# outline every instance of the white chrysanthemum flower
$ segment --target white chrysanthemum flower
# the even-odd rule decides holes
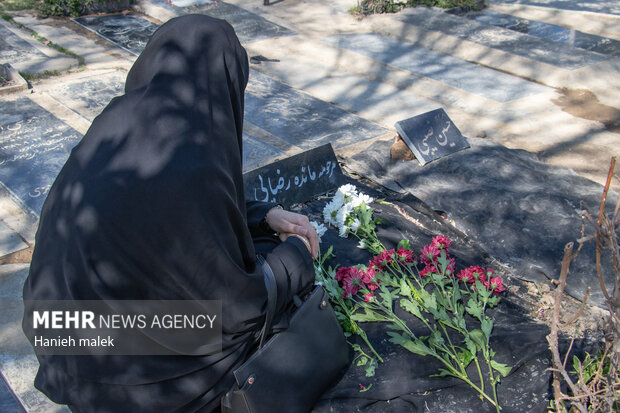
[[[325,222],[332,225],[337,227],[338,225],[336,220],[336,216],[338,212],[341,207],[341,205],[336,205],[335,203],[331,202],[324,207],[323,214],[324,222]]]
[[[335,194],[330,203],[334,206],[334,208],[338,209],[343,205],[346,203],[345,194],[344,192],[340,191],[340,188]]]
[[[338,189],[337,194],[340,192],[341,193],[345,196],[347,196],[351,198],[357,197],[358,193],[357,194],[357,189],[354,185],[350,184],[347,184],[342,186]]]
[[[319,243],[321,242],[321,238],[325,233],[327,230],[327,228],[322,224],[320,224],[315,221],[311,221],[310,223],[315,229],[317,233],[318,237]]]
[[[341,207],[337,213],[335,220],[336,220],[336,225],[339,229],[340,228],[346,225],[346,221],[348,216],[353,210],[353,208],[351,204],[346,204]]]
[[[366,249],[367,247],[365,240],[361,239],[358,244],[357,247],[361,249]]]
[[[357,232],[357,230],[359,227],[361,223],[359,219],[357,218],[356,217],[352,223],[351,222],[350,228],[352,232]]]
[[[351,201],[354,207],[360,206],[362,202],[367,206],[369,206],[374,200],[373,198],[365,194],[361,193]]]
[[[347,238],[348,237],[348,233],[347,232],[349,228],[345,225],[344,225],[340,227],[339,232],[339,236],[343,238]]]

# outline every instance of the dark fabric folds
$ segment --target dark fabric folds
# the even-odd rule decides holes
[[[155,33],[129,73],[124,95],[113,99],[72,152],[56,180],[43,207],[30,272],[24,288],[24,299],[77,300],[189,300],[221,300],[223,317],[223,352],[215,355],[193,356],[39,356],[40,368],[34,384],[56,402],[69,404],[78,411],[185,411],[208,410],[218,405],[220,396],[232,383],[231,371],[244,360],[254,342],[263,320],[266,294],[262,273],[256,268],[253,235],[261,232],[259,224],[273,204],[245,203],[242,176],[242,140],[244,93],[249,73],[247,56],[229,23],[202,15],[190,15],[170,20]],[[278,293],[289,300],[300,286],[312,282],[313,274],[310,256],[304,246],[289,240],[281,244],[275,240],[269,260],[282,262],[287,271],[281,274]]]

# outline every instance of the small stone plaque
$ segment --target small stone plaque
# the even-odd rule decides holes
[[[395,127],[402,139],[412,151],[422,166],[432,161],[469,147],[468,142],[451,120],[445,111],[440,108],[408,119],[396,122]]]
[[[270,164],[255,170],[247,172],[244,176],[245,195],[247,200],[255,200],[280,203],[287,207],[293,204],[308,201],[319,195],[335,188],[344,183],[345,179],[341,171],[331,144],[327,144],[319,147]]]

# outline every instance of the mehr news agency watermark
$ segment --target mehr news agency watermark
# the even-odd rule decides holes
[[[24,313],[22,327],[37,355],[206,355],[220,352],[222,345],[221,301],[211,300],[127,300],[109,301],[87,300],[66,301],[50,300],[24,300]]]

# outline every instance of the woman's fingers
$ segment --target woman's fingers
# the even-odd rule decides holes
[[[276,208],[269,211],[266,218],[268,224],[273,230],[282,234],[287,233],[298,234],[305,237],[310,242],[310,251],[313,258],[317,257],[319,249],[318,236],[314,228],[310,223],[308,218],[304,215]]]

